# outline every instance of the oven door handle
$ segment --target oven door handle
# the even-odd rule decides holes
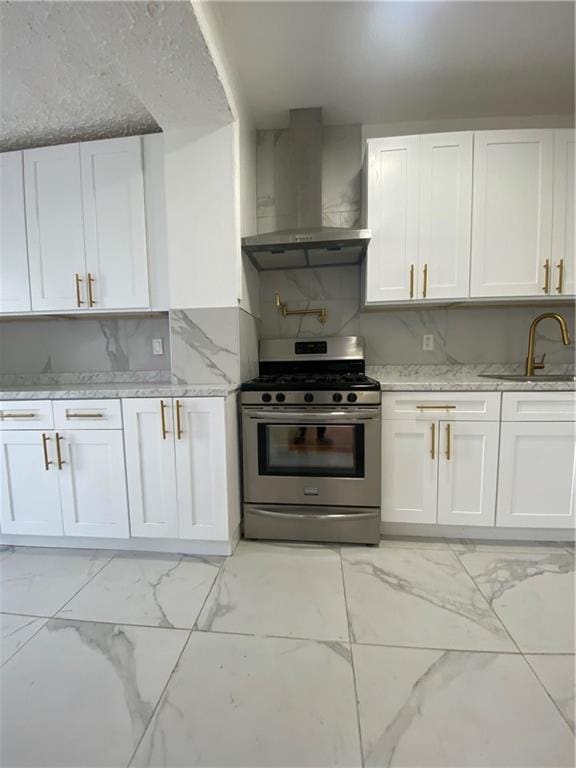
[[[352,423],[380,418],[380,411],[369,413],[360,410],[352,412],[348,411],[338,411],[324,412],[313,414],[309,412],[286,411],[282,412],[272,411],[245,411],[250,419],[260,421],[281,421],[288,422],[292,424],[296,421],[309,422],[313,423],[331,421],[337,421],[340,423]]]

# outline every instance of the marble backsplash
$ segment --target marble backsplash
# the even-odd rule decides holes
[[[135,318],[109,317],[99,319],[94,317],[48,317],[20,320],[3,320],[0,324],[0,374],[47,374],[102,372],[170,371],[170,338],[167,314]],[[152,338],[162,338],[165,353],[159,357],[152,354]]]
[[[387,364],[446,364],[521,363],[525,357],[529,324],[539,313],[552,310],[561,312],[568,322],[574,341],[574,308],[568,304],[558,307],[540,303],[529,306],[495,306],[416,309],[394,309],[361,311],[360,267],[334,267],[319,269],[285,270],[260,272],[261,338],[311,337],[329,335],[359,335],[365,338],[367,362],[372,365]],[[566,364],[574,362],[575,350],[574,342],[566,348],[561,342],[558,328],[552,321],[541,325],[538,333],[537,354],[547,353],[547,362]],[[283,317],[274,304],[274,290],[278,290],[291,309],[326,306],[329,320],[323,326],[315,316]],[[434,351],[422,351],[423,334],[434,334]]]

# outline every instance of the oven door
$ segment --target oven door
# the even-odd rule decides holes
[[[254,408],[245,406],[243,410],[244,460],[244,501],[254,503],[298,504],[362,507],[380,506],[380,409],[368,407],[334,410],[329,408],[297,409],[289,407],[268,409]]]

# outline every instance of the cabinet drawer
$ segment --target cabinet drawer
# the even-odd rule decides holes
[[[432,420],[440,418],[444,421],[451,420],[498,421],[500,413],[500,394],[480,392],[476,393],[448,392],[441,392],[425,393],[411,392],[409,393],[385,393],[382,397],[382,419],[389,419]]]
[[[53,402],[55,429],[122,429],[122,423],[120,400],[98,399],[92,400],[65,400]]]
[[[51,401],[34,400],[30,401],[17,400],[15,401],[4,401],[0,402],[0,426],[2,430],[30,430],[53,429],[53,420],[52,405]]]
[[[575,392],[565,391],[567,392],[541,392],[503,393],[502,421],[576,421],[576,396]]]

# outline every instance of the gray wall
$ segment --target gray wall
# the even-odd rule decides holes
[[[431,364],[511,363],[522,362],[525,358],[529,324],[538,314],[551,309],[550,305],[455,308],[403,309],[388,309],[384,311],[360,311],[360,267],[333,268],[262,272],[260,276],[261,336],[265,338],[334,335],[360,335],[365,337],[367,362],[371,364]],[[561,345],[558,327],[552,320],[540,325],[537,353],[546,353],[548,362],[568,363],[574,360],[574,342],[569,348]],[[292,309],[326,306],[329,321],[323,327],[314,316],[284,318],[274,305],[275,289]],[[559,311],[567,318],[574,340],[574,309],[572,305],[554,306],[551,311]],[[422,335],[434,333],[435,347],[434,352],[423,352]]]
[[[0,373],[59,373],[162,370],[170,370],[170,343],[167,313],[161,316],[134,318],[109,318],[61,317],[18,320],[1,320],[0,325]],[[162,338],[164,342],[164,356],[152,356],[152,338]]]

